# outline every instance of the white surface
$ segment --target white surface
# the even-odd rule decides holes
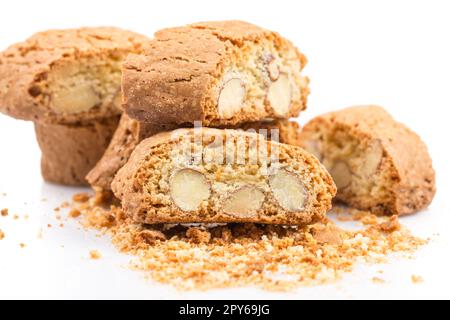
[[[65,228],[59,228],[52,209],[79,190],[46,184],[41,181],[39,170],[39,154],[31,123],[17,121],[0,115],[0,208],[9,207],[11,214],[30,215],[29,219],[0,218],[0,228],[6,232],[6,238],[0,242],[0,298],[303,298],[449,298],[450,275],[449,149],[450,83],[450,4],[445,1],[244,1],[208,2],[192,1],[161,1],[155,2],[133,1],[20,1],[9,1],[0,12],[0,50],[36,31],[51,28],[75,27],[85,25],[114,25],[150,35],[157,29],[202,20],[243,19],[277,31],[292,40],[309,58],[307,72],[311,79],[311,95],[308,109],[300,118],[301,123],[320,113],[356,104],[374,103],[383,105],[398,119],[407,124],[422,136],[428,145],[433,158],[438,180],[438,193],[430,208],[425,212],[400,219],[418,235],[432,237],[433,241],[417,253],[415,260],[393,260],[385,266],[362,265],[337,284],[307,288],[288,294],[270,293],[250,288],[184,293],[146,281],[141,273],[132,271],[126,267],[129,257],[119,254],[106,238],[98,238],[94,234],[80,230],[76,222],[65,222]],[[386,284],[374,285],[371,279],[381,267]],[[99,249],[104,256],[99,260],[88,260],[89,249]],[[413,285],[409,279],[413,273],[425,278],[425,283]],[[42,227],[43,239],[36,237]],[[23,241],[27,248],[18,247]]]

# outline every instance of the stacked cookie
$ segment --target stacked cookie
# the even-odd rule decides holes
[[[124,210],[134,221],[142,223],[229,223],[246,222],[301,225],[323,220],[337,191],[336,199],[356,208],[370,210],[377,213],[406,214],[426,208],[435,194],[435,176],[426,146],[415,133],[396,121],[379,106],[354,107],[316,117],[301,130],[293,118],[306,108],[309,79],[302,74],[307,59],[292,43],[274,32],[240,21],[200,23],[157,31],[151,41],[137,34],[110,28],[102,28],[56,31],[37,34],[25,42],[11,47],[0,55],[0,110],[17,118],[34,121],[38,140],[42,151],[42,172],[45,180],[67,184],[83,184],[87,180],[94,189],[111,192],[120,200]]]
[[[306,224],[322,219],[330,206],[336,190],[331,177],[315,158],[299,147],[299,127],[296,121],[288,120],[306,108],[308,92],[308,79],[301,73],[307,59],[287,40],[275,33],[244,22],[229,21],[201,23],[158,31],[141,54],[130,54],[123,64],[122,87],[124,115],[109,147],[102,159],[87,177],[93,186],[106,190],[111,189],[134,220],[145,223],[188,223],[249,222],[295,224]]]
[[[72,185],[87,185],[85,177],[102,156],[117,126],[121,112],[120,107],[120,97],[121,62],[131,52],[141,52],[143,43],[148,39],[135,33],[114,28],[80,28],[82,29],[53,30],[35,34],[24,42],[13,45],[0,54],[0,111],[13,117],[34,122],[37,139],[42,152],[41,167],[44,179],[51,182]]]

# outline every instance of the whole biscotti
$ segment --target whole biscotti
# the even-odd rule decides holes
[[[177,125],[162,125],[140,122],[130,118],[124,113],[121,118],[119,126],[114,135],[104,155],[86,177],[91,186],[105,190],[110,190],[112,181],[118,171],[128,160],[132,152],[141,141],[154,135],[157,133],[177,129]],[[235,127],[248,131],[252,131],[265,135],[269,140],[273,139],[280,142],[300,146],[300,129],[297,122],[285,120],[275,120],[273,121],[265,121],[246,123]]]
[[[44,180],[55,183],[67,185],[88,185],[85,176],[92,169],[102,156],[106,149],[117,127],[119,120],[119,116],[114,116],[109,118],[82,125],[63,125],[35,123],[35,129],[36,135],[41,151],[41,170]]]
[[[261,135],[237,130],[225,130],[206,128],[180,129],[170,132],[160,133],[141,142],[133,152],[127,164],[121,168],[112,183],[112,189],[116,197],[120,199],[125,212],[138,222],[151,224],[160,223],[208,223],[253,222],[275,224],[309,224],[323,219],[327,210],[331,208],[331,201],[336,191],[332,178],[316,158],[312,156],[301,148],[266,140]]]
[[[308,78],[302,75],[302,70],[306,63],[306,57],[296,49],[292,43],[276,33],[242,21],[222,21],[198,23],[159,31],[145,49],[143,54],[132,54],[124,61],[122,83],[124,108],[131,117],[144,122],[171,124],[180,124],[201,121],[203,126],[214,127],[259,121],[269,118],[287,118],[297,116],[301,110],[305,109],[308,95]]]
[[[319,116],[309,122],[302,130],[301,139],[304,147],[319,158],[332,175],[338,188],[337,198],[355,208],[372,210],[377,213],[398,214],[409,214],[427,207],[431,202],[435,193],[435,173],[426,146],[419,136],[404,125],[396,121],[383,108],[376,106],[361,106],[349,108]]]
[[[107,118],[119,114],[121,98],[120,92],[121,70],[120,66],[124,58],[131,52],[140,52],[147,38],[135,33],[115,28],[82,28],[78,29],[54,30],[37,33],[25,41],[11,46],[0,54],[0,111],[16,118],[44,123],[71,124]]]

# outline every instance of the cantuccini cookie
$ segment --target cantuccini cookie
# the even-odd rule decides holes
[[[118,171],[128,160],[132,152],[141,141],[160,132],[176,129],[176,126],[172,125],[162,125],[145,123],[129,118],[125,113],[121,117],[118,127],[114,134],[110,143],[104,154],[92,170],[88,174],[86,178],[91,186],[105,190],[110,190],[112,181]]]
[[[122,86],[125,111],[133,118],[146,122],[176,124],[191,123],[195,121],[202,121],[204,126],[211,127],[258,121],[269,118],[286,118],[297,116],[301,110],[305,109],[309,91],[308,78],[302,75],[302,70],[306,63],[306,58],[292,43],[276,33],[245,22],[237,21],[223,21],[198,23],[159,31],[145,49],[143,54],[130,54],[123,64]]]
[[[35,127],[36,135],[41,151],[41,169],[42,175],[45,180],[50,182],[71,185],[88,185],[85,176],[91,170],[102,156],[106,149],[114,133],[119,121],[119,117],[115,116],[109,118],[82,125],[68,125],[46,124],[35,122]]]
[[[86,178],[91,186],[105,190],[110,190],[112,181],[118,171],[128,160],[132,152],[143,139],[148,138],[160,132],[173,130],[178,127],[175,125],[160,125],[140,122],[131,118],[123,113],[118,127],[105,153],[101,159],[89,173]],[[280,120],[271,120],[247,123],[234,127],[236,129],[251,131],[262,134],[270,140],[273,139],[278,142],[300,146],[300,127],[296,121]]]
[[[112,189],[116,197],[121,200],[124,211],[136,221],[149,224],[164,223],[198,223],[253,222],[275,224],[307,224],[323,219],[327,210],[331,208],[331,201],[336,191],[332,178],[316,158],[301,148],[266,140],[261,135],[237,130],[202,128],[194,128],[161,133],[142,141],[133,152],[127,164],[121,168],[112,183]]]
[[[25,41],[11,46],[0,54],[0,111],[16,118],[55,124],[71,124],[111,117],[121,113],[119,108],[121,100],[120,90],[121,72],[121,64],[124,58],[131,52],[140,52],[147,38],[135,33],[115,28],[81,28],[79,29],[53,30],[37,33]]]
[[[309,122],[302,130],[301,139],[304,148],[318,157],[329,171],[333,177],[338,189],[337,199],[359,209],[368,209],[378,213],[400,214],[408,214],[427,207],[433,199],[435,192],[435,173],[426,146],[419,136],[404,125],[396,121],[383,108],[376,106],[361,106],[349,108],[319,116]]]

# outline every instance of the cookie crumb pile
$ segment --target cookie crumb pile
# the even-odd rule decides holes
[[[98,203],[98,197],[93,197],[85,202],[73,204],[81,214],[81,222],[84,227],[98,230],[109,235],[117,249],[124,253],[134,255],[130,267],[144,272],[151,279],[183,290],[249,286],[254,286],[269,290],[282,291],[291,290],[301,286],[323,284],[339,280],[344,273],[351,271],[357,262],[379,263],[385,262],[389,254],[399,253],[408,256],[428,241],[414,236],[398,222],[397,217],[379,217],[368,212],[336,208],[331,215],[340,220],[357,221],[363,226],[362,230],[353,231],[344,230],[331,221],[303,227],[291,227],[255,224],[189,225],[147,225],[133,223],[118,206]]]

